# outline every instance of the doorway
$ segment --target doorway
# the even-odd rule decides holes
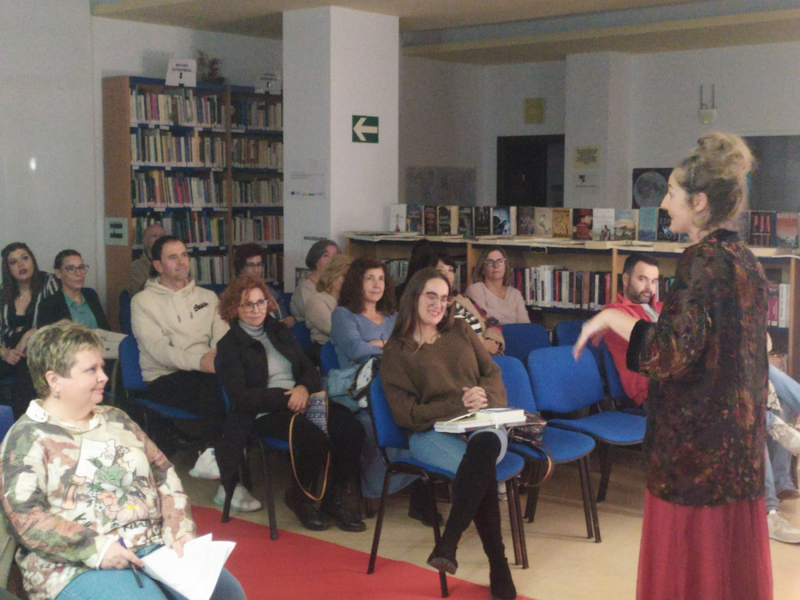
[[[497,206],[527,206],[554,207],[563,206],[565,135],[543,135],[541,136],[512,136],[498,137],[497,148]]]

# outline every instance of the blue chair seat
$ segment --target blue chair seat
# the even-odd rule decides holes
[[[133,400],[138,404],[169,419],[184,420],[197,420],[201,417],[197,415],[181,409],[161,404],[145,398],[137,397]]]
[[[640,443],[645,433],[646,421],[640,416],[622,412],[608,411],[573,420],[567,419],[548,419],[548,425],[559,427],[589,435],[603,442],[615,445],[629,445]]]
[[[542,443],[547,447],[554,464],[561,464],[574,461],[591,453],[595,447],[595,442],[591,437],[567,430],[547,426],[545,430],[545,434]],[[535,460],[546,460],[545,453],[529,444],[510,442],[509,447],[513,452],[527,456]]]

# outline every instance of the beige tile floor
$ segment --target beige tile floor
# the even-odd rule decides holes
[[[644,497],[644,481],[641,454],[630,450],[615,452],[616,460],[606,501],[598,505],[602,544],[587,540],[577,468],[571,465],[558,466],[553,477],[542,489],[535,523],[525,525],[530,567],[527,571],[515,566],[512,570],[518,593],[537,600],[622,600],[635,598],[636,576]],[[406,516],[408,498],[396,497],[389,500],[379,552],[381,556],[423,565],[432,547],[431,531]],[[282,491],[286,488],[289,466],[276,461],[276,509],[279,528],[312,536],[366,552],[370,551],[375,520],[367,520],[368,528],[364,533],[345,533],[334,527],[325,532],[315,533],[302,529],[294,516],[283,504]],[[771,545],[775,600],[800,600],[800,547],[772,541]],[[488,566],[475,530],[470,527],[460,543],[458,577],[488,586]],[[193,479],[186,474],[193,463],[193,457],[185,451],[173,457],[193,504],[211,507],[217,483]],[[781,512],[796,525],[800,527],[800,500],[782,503]],[[253,462],[253,476],[256,496],[263,500],[263,486],[260,463]],[[268,525],[265,509],[255,513],[231,513],[236,517]],[[513,556],[506,517],[505,537],[509,556]],[[593,472],[595,491],[599,481],[599,473]],[[437,590],[432,590],[432,597],[437,597]]]

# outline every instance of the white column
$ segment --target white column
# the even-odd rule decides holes
[[[341,243],[343,232],[350,230],[381,230],[386,228],[389,204],[398,202],[398,132],[399,18],[333,7],[285,12],[283,20],[285,184],[284,189],[285,284],[288,291],[294,288],[295,267],[304,265],[305,251],[315,237],[329,237]],[[379,117],[378,143],[353,143],[352,122],[354,115]],[[304,191],[322,191],[322,196],[302,197],[291,192]],[[314,175],[303,184],[298,177]]]

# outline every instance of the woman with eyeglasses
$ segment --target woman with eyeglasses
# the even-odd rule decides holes
[[[396,423],[407,430],[411,455],[416,459],[456,474],[452,487],[452,504],[443,535],[426,562],[434,568],[454,574],[458,566],[455,554],[461,537],[473,520],[489,560],[491,596],[495,600],[514,600],[516,594],[502,539],[495,466],[505,455],[507,444],[506,430],[491,428],[473,431],[465,442],[461,435],[437,432],[434,423],[486,408],[505,407],[507,403],[500,370],[466,320],[454,318],[450,284],[445,276],[431,266],[420,271],[411,279],[401,300],[397,323],[384,352],[381,376],[387,400]]]
[[[230,329],[217,344],[218,375],[229,398],[230,406],[216,450],[222,485],[226,494],[232,494],[237,484],[238,469],[248,437],[252,434],[288,439],[292,417],[297,414],[291,435],[297,478],[305,489],[311,489],[325,467],[328,450],[331,456],[329,485],[318,509],[295,482],[285,493],[285,502],[306,529],[318,531],[327,529],[329,519],[348,532],[363,532],[367,527],[348,507],[347,497],[351,489],[350,483],[356,477],[365,434],[363,427],[347,409],[334,403],[328,405],[328,436],[305,416],[311,394],[321,390],[320,376],[288,328],[268,314],[272,300],[264,282],[259,277],[243,276],[233,281],[221,296],[219,308],[222,319],[229,323]]]
[[[37,396],[27,366],[27,346],[29,338],[35,331],[35,325],[41,302],[58,290],[57,280],[51,275],[39,270],[35,257],[27,245],[21,242],[14,242],[6,246],[2,251],[2,287],[0,291],[0,378],[12,377],[12,404],[15,420],[23,415],[30,401]]]
[[[245,275],[264,279],[265,270],[264,255],[264,249],[256,243],[247,243],[236,248],[233,261],[234,273],[234,277]],[[272,316],[280,321],[290,328],[294,325],[296,321],[289,311],[279,292],[267,283],[268,290],[277,308],[271,312]]]
[[[494,318],[502,325],[514,323],[529,323],[530,319],[521,292],[512,286],[512,273],[507,256],[500,247],[486,248],[481,254],[473,271],[472,278],[474,283],[467,288],[465,294],[490,317]]]
[[[97,329],[110,330],[109,324],[97,294],[93,289],[84,287],[86,275],[90,265],[85,264],[80,253],[71,249],[67,249],[58,253],[54,262],[54,274],[60,285],[60,293],[54,294],[42,302],[36,323],[37,327],[47,325],[65,319],[76,322],[92,330]]]

